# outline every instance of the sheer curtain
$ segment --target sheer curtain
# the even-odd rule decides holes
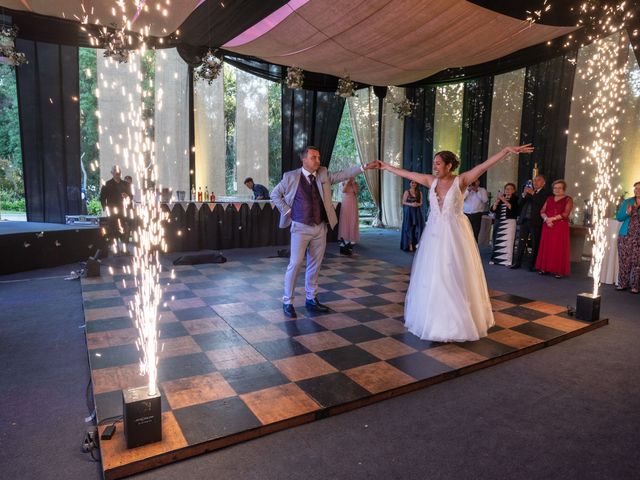
[[[174,49],[156,50],[155,71],[155,112],[154,117],[155,127],[156,159],[158,170],[158,180],[159,184],[172,190],[175,199],[176,191],[184,191],[186,200],[189,194],[189,134],[188,69],[186,64]]]
[[[204,192],[205,185],[218,196],[226,195],[225,168],[226,151],[223,84],[223,75],[222,74],[209,86],[208,82],[194,80],[193,84],[194,92],[195,181],[196,192],[200,186]]]
[[[360,160],[363,165],[377,159],[378,157],[377,147],[378,131],[378,98],[374,95],[372,87],[355,91],[356,95],[348,98],[353,133]],[[364,172],[365,178],[373,200],[378,208],[381,207],[379,186],[378,181],[380,172],[376,169],[371,169]]]
[[[521,119],[525,69],[521,69],[494,77],[493,101],[491,107],[491,113],[488,156],[493,155],[506,146],[519,144],[520,136],[520,123]],[[518,178],[518,156],[510,155],[487,171],[487,189],[495,197],[497,191],[502,190],[505,183],[510,182],[516,182]]]
[[[129,158],[128,148],[130,131],[127,116],[131,108],[135,110],[142,108],[142,98],[139,91],[140,59],[140,54],[131,53],[127,63],[120,64],[103,56],[104,50],[97,49],[98,95],[99,125],[100,173],[101,184],[111,179],[111,170],[114,165],[119,165],[122,170],[122,176],[131,175],[135,173],[132,159]]]
[[[436,101],[434,119],[434,154],[439,151],[446,150],[452,151],[458,156],[460,153],[462,130],[463,92],[464,87],[463,83],[458,83],[449,85],[440,86],[436,88]]]
[[[403,143],[404,119],[399,119],[389,104],[385,103],[383,114],[383,161],[397,167],[402,167],[403,157]],[[402,184],[402,178],[387,171],[382,171],[382,222],[385,227],[399,228],[402,223],[402,211],[401,198],[403,193]],[[389,87],[387,99],[391,101],[397,101],[405,98],[405,88]]]
[[[268,81],[241,70],[236,70],[236,173],[237,193],[242,196],[253,196],[252,192],[243,185],[244,179],[251,176],[257,184],[269,185],[268,158],[268,101],[267,97]]]

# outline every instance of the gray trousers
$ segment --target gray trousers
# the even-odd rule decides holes
[[[319,225],[311,226],[296,222],[292,222],[291,227],[291,232],[290,261],[285,274],[284,281],[284,289],[283,304],[292,304],[294,299],[297,276],[306,256],[305,290],[307,299],[314,299],[317,295],[319,274],[326,247],[327,224],[324,222]]]

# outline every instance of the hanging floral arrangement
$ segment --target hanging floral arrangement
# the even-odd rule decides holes
[[[392,108],[398,119],[402,119],[413,116],[416,103],[406,98],[399,100],[391,101]]]
[[[18,27],[14,25],[13,26],[3,25],[0,29],[0,63],[4,63],[14,67],[19,66],[27,62],[25,54],[20,52],[17,52],[15,48],[15,41],[18,31]]]
[[[297,67],[287,67],[287,76],[285,82],[286,86],[291,89],[302,89],[304,80],[304,74],[302,69]]]
[[[111,58],[119,63],[127,63],[129,58],[130,51],[126,47],[125,34],[123,30],[111,31],[106,28],[104,28],[101,33],[101,45],[104,50],[103,56],[106,58]]]
[[[218,78],[223,66],[223,61],[221,57],[217,55],[215,51],[208,50],[202,59],[202,63],[194,69],[194,75],[197,80],[207,81],[210,86],[214,80]]]
[[[336,93],[339,96],[346,98],[355,96],[355,83],[350,79],[349,75],[345,76],[346,77],[338,79],[338,85]]]

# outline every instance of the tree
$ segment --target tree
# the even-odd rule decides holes
[[[225,64],[223,68],[224,111],[226,149],[225,172],[226,193],[231,195],[236,193],[234,186],[236,168],[235,170],[236,154],[235,146],[236,124],[236,73],[235,68],[229,65]]]
[[[268,86],[268,143],[269,153],[268,157],[269,167],[269,186],[271,190],[274,186],[278,184],[281,178],[282,152],[282,107],[281,103],[282,95],[282,85],[274,82]]]
[[[99,194],[100,186],[99,151],[97,146],[99,141],[98,128],[96,88],[98,88],[97,79],[97,50],[89,48],[79,48],[79,65],[80,121],[81,160],[83,169],[86,174],[87,201]]]
[[[22,161],[21,145],[15,70],[7,65],[0,65],[0,125],[3,125],[0,129],[0,189],[7,191],[11,197],[17,200],[24,198],[24,191]]]

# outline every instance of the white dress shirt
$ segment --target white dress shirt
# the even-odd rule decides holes
[[[485,211],[485,206],[488,200],[488,194],[485,188],[479,187],[477,191],[467,189],[464,193],[464,205],[463,209],[465,214],[469,214],[480,213]]]

